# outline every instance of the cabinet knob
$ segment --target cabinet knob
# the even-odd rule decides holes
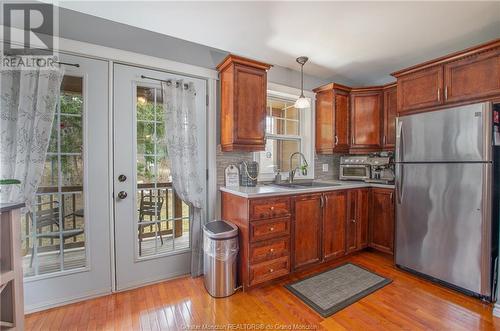
[[[271,252],[274,252],[274,248],[270,248],[269,251],[269,252],[273,253]]]
[[[271,268],[269,270],[270,273],[274,272],[274,270],[275,269]]]
[[[270,209],[272,211],[276,208],[273,206],[271,206]]]
[[[357,221],[354,219],[350,220],[354,223]]]
[[[269,230],[270,231],[274,231],[274,227],[270,227]]]

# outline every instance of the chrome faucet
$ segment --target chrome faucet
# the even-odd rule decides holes
[[[292,184],[296,173],[296,171],[301,169],[302,175],[307,175],[307,170],[308,164],[306,159],[304,155],[300,152],[295,152],[290,155],[289,162],[289,174],[288,181],[291,185]],[[303,167],[298,166],[292,169],[292,160],[295,155],[300,155],[304,163]]]

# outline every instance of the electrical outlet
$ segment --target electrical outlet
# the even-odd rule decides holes
[[[328,172],[328,164],[322,164],[322,171],[324,172]]]

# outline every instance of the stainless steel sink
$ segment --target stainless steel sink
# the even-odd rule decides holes
[[[303,183],[294,183],[294,185],[306,187],[327,187],[338,186],[342,184],[334,183],[330,183],[312,182],[305,182]]]
[[[268,184],[271,186],[282,187],[286,188],[301,189],[313,188],[322,187],[327,187],[338,186],[342,184],[334,183],[325,183],[317,182],[311,181],[313,182],[302,182],[286,183],[282,183],[278,184],[274,183]]]

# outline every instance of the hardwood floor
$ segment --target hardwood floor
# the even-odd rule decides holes
[[[318,272],[349,261],[358,264],[393,280],[392,283],[326,319],[321,317],[283,287],[290,279],[244,293],[240,292],[228,298],[214,299],[205,292],[202,278],[185,277],[145,287],[28,315],[26,319],[26,330],[185,330],[187,325],[202,331],[202,325],[225,325],[225,329],[243,329],[243,325],[235,326],[234,324],[259,324],[270,325],[259,330],[286,329],[300,329],[335,330],[500,330],[500,319],[492,317],[492,306],[448,289],[429,282],[395,268],[389,256],[370,251],[359,253],[331,264],[294,276],[293,280]]]

